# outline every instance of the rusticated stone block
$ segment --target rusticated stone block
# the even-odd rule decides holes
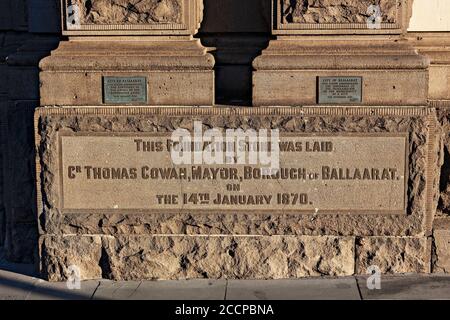
[[[435,250],[434,255],[434,259],[433,272],[438,273],[450,273],[450,230],[434,230],[434,248]]]
[[[77,265],[82,271],[82,279],[90,279],[104,277],[115,280],[162,279],[217,278],[240,279],[276,279],[326,275],[331,276],[345,276],[352,275],[354,271],[354,237],[344,237],[274,236],[270,237],[208,236],[177,236],[134,236],[102,237],[103,248],[100,249],[99,236],[44,236],[42,243],[41,254],[45,257],[42,261],[43,275],[53,281],[66,279],[68,265]]]
[[[425,237],[366,237],[357,240],[356,249],[356,274],[367,274],[369,267],[374,266],[379,267],[382,273],[430,273],[431,249],[431,241]]]
[[[433,260],[432,269],[433,273],[450,273],[450,217],[443,217],[435,220],[434,226],[433,239]]]
[[[97,279],[102,277],[102,270],[99,266],[102,252],[101,236],[54,236],[48,235],[40,239],[40,249],[41,255],[46,258],[41,260],[41,268],[42,276],[46,278],[50,281],[59,281],[63,279],[67,279],[71,274],[69,267],[74,266],[78,267],[80,271],[80,275],[82,279]]]

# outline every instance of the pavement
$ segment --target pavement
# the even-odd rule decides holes
[[[381,277],[381,290],[369,290],[367,284],[367,277],[323,278],[316,278],[281,280],[194,280],[172,281],[128,281],[118,282],[103,280],[82,281],[79,289],[69,289],[66,282],[54,283],[47,282],[38,278],[32,265],[25,265],[9,263],[0,258],[0,300],[372,300],[376,299],[413,300],[450,300],[450,275],[419,275],[415,274]]]

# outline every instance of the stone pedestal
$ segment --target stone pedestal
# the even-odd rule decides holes
[[[125,1],[125,6],[101,0],[92,3],[92,7],[83,1],[73,0],[62,0],[64,20],[63,34],[69,36],[69,41],[63,41],[52,54],[41,62],[41,105],[106,105],[113,104],[169,105],[212,105],[214,101],[214,59],[201,44],[199,40],[193,39],[202,19],[202,0],[170,0],[158,1],[146,0],[134,5]],[[130,98],[128,102],[120,98],[105,99],[105,82],[107,77],[125,79],[140,78],[145,87],[139,98]]]
[[[277,37],[254,63],[255,72],[253,78],[254,85],[253,100],[254,105],[290,105],[338,104],[345,105],[426,105],[428,81],[428,59],[417,54],[413,47],[405,41],[405,34],[410,14],[409,8],[410,2],[402,0],[383,0],[378,7],[379,20],[374,20],[379,25],[371,24],[368,18],[372,1],[340,1],[321,3],[296,1],[274,0],[274,24],[272,32]],[[328,95],[334,95],[330,91],[322,92],[320,83],[321,78],[360,78],[357,92],[341,92],[330,99],[320,99]]]

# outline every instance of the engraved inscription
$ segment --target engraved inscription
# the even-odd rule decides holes
[[[80,19],[82,24],[111,25],[148,24],[182,23],[182,0],[92,0],[88,1],[84,0],[67,0],[67,5],[76,5],[80,10]]]
[[[318,103],[323,104],[362,103],[362,77],[318,77]]]
[[[397,12],[398,0],[278,0],[281,4],[281,17],[283,23],[295,23],[318,24],[334,23],[341,24],[358,23],[365,24],[368,17],[367,11],[370,5],[379,5],[381,10],[382,18],[382,23],[397,23]]]
[[[174,165],[170,152],[177,147],[169,134],[130,134],[98,135],[78,134],[60,136],[61,154],[60,166],[62,199],[61,207],[66,211],[87,210],[206,210],[235,212],[240,210],[275,211],[306,213],[383,213],[404,214],[406,210],[406,152],[407,140],[406,135],[349,135],[337,136],[286,134],[281,136],[279,141],[280,157],[280,169],[271,175],[262,175],[261,166],[244,164],[234,165]]]
[[[104,104],[116,104],[139,103],[147,103],[147,81],[146,77],[103,77],[103,82]]]

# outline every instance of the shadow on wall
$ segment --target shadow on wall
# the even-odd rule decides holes
[[[205,16],[198,36],[205,46],[215,48],[213,52],[216,60],[215,72],[216,82],[216,104],[252,106],[252,62],[268,44],[270,39],[271,23],[271,0],[204,0],[205,8]]]
[[[4,255],[7,260],[17,262],[33,262],[37,251],[37,227],[35,203],[35,171],[33,114],[35,109],[39,104],[39,77],[38,62],[58,45],[60,25],[58,1],[52,0],[1,0],[0,5],[0,151],[0,246],[4,246]]]

